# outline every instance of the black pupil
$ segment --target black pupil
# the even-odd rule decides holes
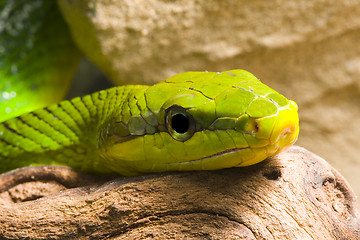
[[[187,132],[189,128],[190,123],[188,118],[185,116],[181,114],[177,114],[172,117],[171,125],[172,129],[178,133],[182,134]]]

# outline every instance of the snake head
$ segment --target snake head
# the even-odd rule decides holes
[[[127,175],[134,175],[146,172],[181,171],[198,170],[212,170],[233,167],[240,167],[252,165],[278,153],[292,145],[297,139],[299,131],[299,121],[296,103],[286,98],[262,83],[250,73],[243,70],[233,70],[220,73],[214,72],[188,72],[179,74],[148,88],[143,93],[131,98],[136,99],[140,113],[131,116],[121,123],[128,133],[126,140],[109,143],[104,155],[119,173]]]

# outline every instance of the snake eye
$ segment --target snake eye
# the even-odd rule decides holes
[[[193,117],[183,108],[177,105],[173,105],[166,110],[166,114],[165,121],[167,129],[171,136],[176,140],[181,141],[185,141],[192,137],[195,131],[195,121]]]

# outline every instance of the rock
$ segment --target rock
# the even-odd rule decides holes
[[[12,239],[16,238],[37,239],[101,239],[105,238],[118,239],[195,239],[360,239],[360,219],[354,193],[344,178],[323,159],[300,147],[293,147],[285,152],[252,167],[227,169],[218,171],[155,174],[136,177],[120,177],[105,181],[92,176],[85,176],[89,180],[84,182],[84,174],[76,172],[66,167],[46,167],[27,168],[0,175],[0,181],[5,184],[7,179],[13,183],[3,188],[0,197],[0,238]],[[24,195],[32,196],[31,191],[46,193],[41,197],[33,201]],[[27,176],[33,175],[25,183],[18,171]],[[59,192],[50,191],[57,183]],[[17,177],[20,184],[14,184]],[[22,198],[17,197],[22,190]],[[27,184],[26,191],[23,184]],[[14,192],[18,193],[14,198]]]
[[[359,127],[360,115],[358,104],[360,100],[360,46],[357,42],[360,38],[360,1],[325,1],[321,0],[307,1],[209,1],[203,0],[193,1],[160,1],[156,0],[140,1],[93,1],[89,0],[77,1],[57,0],[65,18],[70,25],[74,39],[83,52],[114,81],[125,83],[153,83],[183,71],[196,70],[220,71],[238,68],[243,68],[253,73],[264,82],[298,103],[300,113],[301,131],[298,144],[324,157],[343,173],[355,189],[360,195],[360,177],[358,173],[360,169]]]

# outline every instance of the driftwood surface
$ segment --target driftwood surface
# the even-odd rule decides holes
[[[101,178],[83,174],[66,167],[50,166],[26,168],[0,175],[0,239],[227,239],[360,239],[360,221],[355,195],[344,178],[323,159],[300,147],[293,147],[283,153],[251,167],[227,169],[218,171],[155,174],[136,177],[117,177],[110,179]]]

